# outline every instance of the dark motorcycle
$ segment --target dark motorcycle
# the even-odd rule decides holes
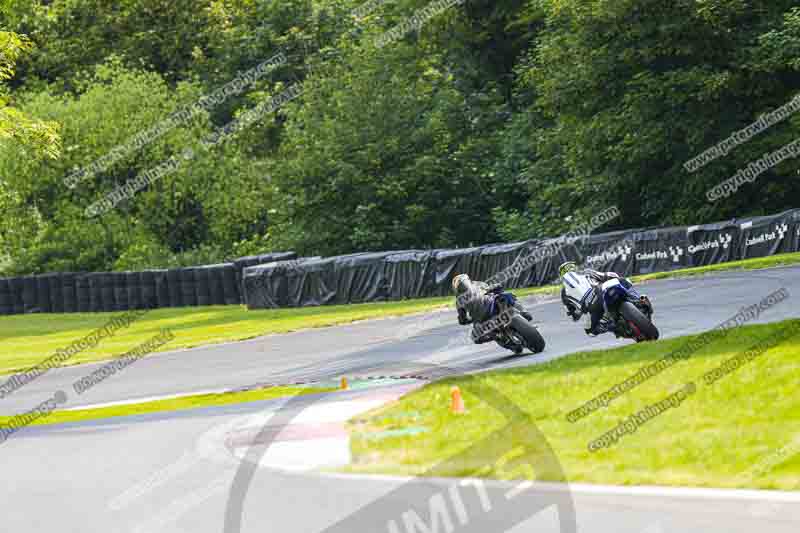
[[[638,342],[655,340],[659,339],[659,331],[652,321],[653,307],[650,301],[646,296],[642,295],[630,284],[624,285],[617,279],[612,279],[601,285],[603,302],[606,312],[599,325],[607,331],[614,331],[618,337],[630,338]]]
[[[544,339],[534,324],[524,316],[530,316],[521,305],[513,294],[499,290],[495,294],[494,304],[495,308],[491,318],[477,327],[486,331],[478,336],[488,340],[494,340],[500,345],[519,355],[527,348],[534,353],[541,353],[545,348],[546,344]]]

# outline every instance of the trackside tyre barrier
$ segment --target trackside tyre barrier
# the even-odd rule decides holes
[[[614,271],[627,276],[717,264],[732,261],[800,251],[800,208],[777,214],[692,226],[622,230],[596,234],[580,226],[561,237],[451,250],[414,250],[360,253],[324,258],[298,258],[294,252],[264,254],[237,258],[223,264],[123,274],[104,273],[55,274],[4,279],[0,291],[0,314],[25,313],[107,311],[141,307],[148,300],[153,307],[245,304],[251,309],[329,305],[451,295],[450,282],[456,273],[466,273],[473,278],[501,284],[510,289],[547,284],[558,278],[557,265],[569,260],[599,270]]]

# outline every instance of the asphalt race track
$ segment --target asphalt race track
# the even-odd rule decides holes
[[[441,524],[437,531],[568,531],[571,516],[580,532],[616,533],[709,532],[796,532],[800,519],[800,499],[782,502],[743,493],[597,490],[576,486],[568,499],[547,488],[535,487],[517,496],[513,511],[502,510],[502,494],[508,500],[509,486],[486,484],[486,494],[456,482],[357,477],[299,471],[279,472],[268,467],[256,468],[251,482],[242,484],[242,461],[231,450],[229,439],[237,421],[283,407],[283,400],[51,427],[23,429],[0,446],[0,530],[12,532],[233,532],[409,532],[402,519],[413,506],[430,526],[431,495],[449,494],[453,527]],[[565,316],[559,301],[552,299],[526,301],[549,346],[538,356],[510,357],[495,345],[476,346],[462,342],[469,329],[457,326],[454,311],[366,322],[158,355],[142,360],[88,392],[71,406],[131,400],[175,394],[239,388],[256,384],[337,379],[341,376],[398,376],[440,369],[442,373],[466,372],[539,362],[579,350],[622,345],[611,336],[589,338]],[[641,287],[655,303],[655,321],[665,338],[708,330],[777,289],[787,288],[791,297],[760,315],[757,323],[800,317],[794,298],[800,297],[800,267],[728,273],[708,277],[655,281]],[[52,371],[1,401],[3,415],[28,410],[60,390],[71,390],[72,383],[93,370],[93,365]],[[406,381],[336,394],[336,402],[355,402],[378,394],[396,395],[416,386]],[[239,491],[244,496],[241,528],[230,529],[237,521],[225,512]],[[298,416],[318,399],[309,395],[293,408]],[[463,496],[463,506],[455,506],[454,490]],[[415,531],[435,531],[421,522]]]
[[[399,318],[369,321],[340,327],[310,330],[194,349],[155,355],[140,361],[71,402],[66,407],[148,398],[158,396],[233,389],[260,383],[283,383],[357,376],[411,373],[439,365],[452,369],[470,370],[528,364],[581,350],[619,346],[624,342],[609,335],[590,338],[566,316],[557,298],[550,297],[542,300],[529,298],[525,301],[548,344],[545,352],[537,356],[507,357],[512,354],[492,344],[478,346],[463,342],[470,328],[458,326],[453,310]],[[800,267],[744,273],[729,273],[703,278],[655,281],[639,287],[654,301],[656,323],[664,338],[706,331],[729,318],[744,306],[759,302],[766,295],[785,286],[791,298],[760,315],[758,322],[769,322],[800,316],[795,298],[800,298]],[[30,408],[52,396],[54,390],[71,390],[72,383],[91,372],[99,365],[85,365],[52,371],[0,401],[0,414],[13,414]]]

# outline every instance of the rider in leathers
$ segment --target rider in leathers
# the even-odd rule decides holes
[[[496,339],[492,331],[480,335],[479,330],[480,324],[488,320],[497,314],[497,306],[495,301],[502,292],[502,286],[498,284],[490,286],[483,282],[473,281],[465,274],[459,274],[453,280],[453,289],[457,296],[456,300],[459,325],[473,324],[473,339],[476,345],[495,340],[506,349],[513,349],[509,346],[506,346]],[[532,320],[532,316],[527,312],[513,299],[511,303],[526,320]]]
[[[626,279],[613,272],[600,272],[587,268],[579,272],[574,262],[566,262],[559,267],[562,283],[561,300],[567,309],[567,313],[574,321],[578,321],[583,315],[584,321],[584,330],[589,335],[597,335],[610,331],[614,331],[614,325],[610,324],[608,329],[599,325],[606,311],[602,301],[602,291],[598,289],[604,282],[617,278],[624,287],[629,288],[632,284]]]

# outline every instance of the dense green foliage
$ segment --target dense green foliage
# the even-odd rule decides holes
[[[235,255],[290,248],[313,256],[371,250],[461,246],[558,234],[610,205],[619,205],[623,215],[606,228],[695,223],[773,212],[797,205],[799,162],[790,158],[728,198],[710,204],[704,193],[768,151],[776,150],[800,136],[800,112],[695,172],[689,173],[682,164],[791,99],[800,91],[800,13],[795,0],[469,0],[446,9],[400,39],[381,47],[379,37],[431,3],[426,0],[259,0],[6,0],[0,18],[0,42],[12,42],[0,68],[0,191],[0,273],[11,274],[63,270],[127,269],[210,262]],[[63,179],[279,52],[287,58],[283,65],[136,150],[124,154],[70,190]],[[100,217],[86,218],[84,209],[111,191],[189,148],[196,155]],[[201,142],[210,132],[297,84],[303,92],[216,147]]]

